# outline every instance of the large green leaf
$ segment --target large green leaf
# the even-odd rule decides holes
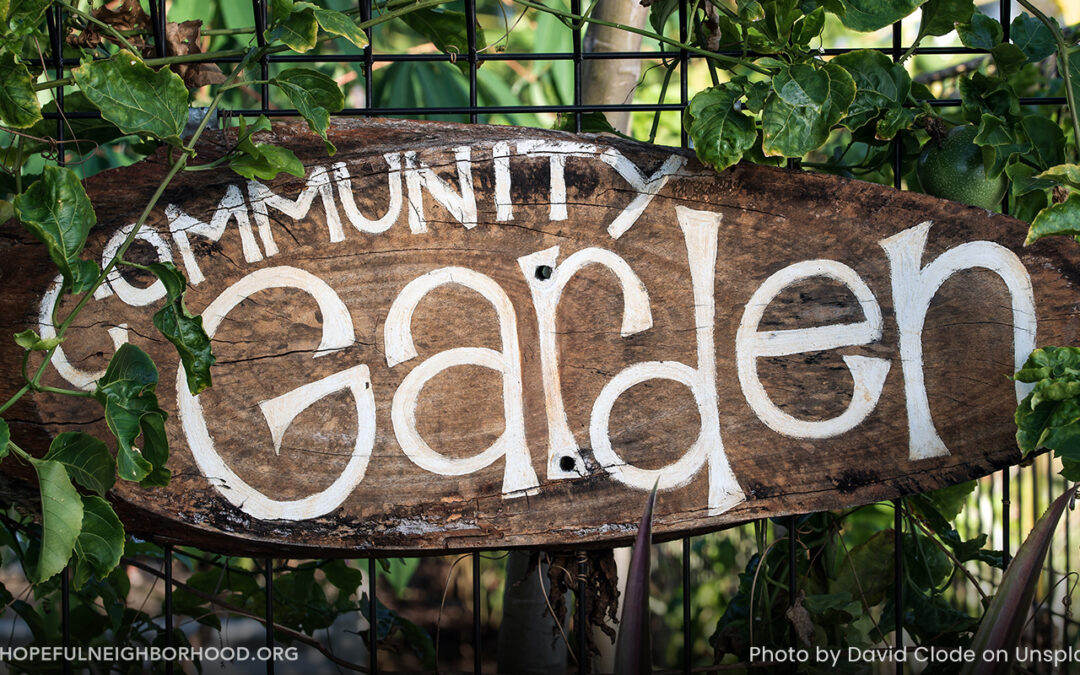
[[[54,438],[44,459],[58,462],[64,465],[70,477],[80,485],[103,496],[115,483],[116,463],[105,444],[97,438],[82,432],[62,432]]]
[[[55,461],[34,459],[29,459],[36,472],[40,488],[42,515],[42,536],[37,566],[33,573],[35,583],[44,582],[63,570],[70,558],[82,525],[83,509],[81,497],[75,489],[63,464]]]
[[[0,418],[0,459],[6,457],[9,451],[9,443],[11,438],[9,425],[4,419]]]
[[[182,273],[170,262],[157,262],[149,266],[154,275],[164,283],[167,294],[166,304],[153,317],[154,326],[176,347],[185,370],[188,387],[192,394],[196,395],[212,385],[210,369],[216,360],[212,352],[210,340],[203,328],[202,316],[193,316],[187,309],[184,300],[187,282]]]
[[[846,70],[852,77],[857,87],[855,96],[842,122],[844,126],[853,131],[886,112],[902,109],[911,88],[911,79],[903,65],[895,63],[886,55],[876,50],[859,50],[835,57],[832,62]]]
[[[975,4],[973,0],[928,0],[922,7],[922,16],[919,31],[919,37],[931,35],[936,36],[944,35],[954,30],[955,24],[967,22],[972,16],[975,10]]]
[[[27,230],[46,245],[50,257],[63,276],[65,288],[81,291],[88,287],[96,276],[97,264],[77,258],[84,246],[89,231],[96,223],[96,215],[77,174],[69,168],[47,165],[43,168],[42,177],[29,186],[24,193],[17,196],[14,202],[17,215]]]
[[[271,83],[281,89],[308,123],[309,127],[323,139],[329,154],[333,155],[337,150],[328,139],[326,135],[330,119],[330,113],[339,112],[344,108],[344,95],[334,80],[321,72],[306,68],[290,68],[272,79]]]
[[[714,167],[717,171],[721,171],[737,163],[746,151],[753,147],[757,136],[756,126],[754,118],[736,109],[736,103],[743,95],[742,87],[732,83],[726,83],[697,93],[691,101],[687,111],[693,120],[689,131],[697,155],[701,161]]]
[[[32,126],[42,118],[41,109],[34,91],[32,79],[26,65],[16,59],[13,53],[5,51],[0,53],[0,125],[17,128],[26,128]]]
[[[1056,51],[1056,42],[1052,33],[1042,21],[1025,13],[1020,13],[1012,20],[1010,37],[1012,41],[1026,56],[1031,62],[1038,62],[1048,57]],[[1050,17],[1055,23],[1056,19]]]
[[[839,0],[844,9],[841,19],[845,26],[856,31],[865,32],[875,31],[895,22],[910,14],[928,0]]]
[[[855,97],[856,85],[851,75],[839,65],[829,63],[819,68],[806,64],[796,64],[781,70],[773,79],[774,91],[767,100],[762,115],[763,151],[768,156],[799,157],[820,146],[826,141],[833,126],[842,119]]]
[[[123,526],[109,503],[100,497],[94,496],[82,496],[83,516],[81,531],[75,541],[74,550],[76,557],[73,573],[73,586],[78,591],[90,580],[91,574],[103,580],[119,563],[124,550],[125,534]]]
[[[147,134],[168,142],[178,144],[187,120],[188,108],[188,91],[181,77],[168,68],[156,71],[145,65],[141,58],[121,49],[112,59],[85,62],[71,72],[87,98],[100,110],[103,117],[115,124],[127,134]]]
[[[103,376],[98,382],[93,396],[105,406],[106,423],[118,441],[117,465],[120,477],[127,480],[159,482],[167,459],[167,442],[158,430],[163,424],[166,414],[159,407],[154,392],[158,379],[158,372],[150,357],[140,349],[128,343],[121,346],[114,354]],[[133,446],[140,433],[144,436],[141,452]]]
[[[1065,202],[1052,205],[1039,213],[1033,221],[1026,238],[1025,245],[1030,244],[1045,236],[1055,235],[1080,236],[1080,194],[1072,193]]]

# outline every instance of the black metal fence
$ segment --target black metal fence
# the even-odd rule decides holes
[[[570,29],[572,51],[551,53],[480,51],[476,32],[477,0],[463,1],[469,40],[467,53],[383,53],[369,45],[359,53],[324,55],[281,54],[263,57],[261,79],[268,80],[275,64],[309,62],[349,64],[363,76],[364,106],[346,108],[340,116],[465,115],[474,123],[488,120],[491,116],[521,113],[561,113],[573,115],[579,130],[585,112],[680,113],[690,101],[689,70],[696,57],[684,49],[591,53],[583,50],[583,26]],[[1054,461],[1044,455],[1022,467],[1013,467],[982,480],[970,498],[959,526],[965,536],[992,528],[992,547],[1003,550],[1006,560],[1054,497],[1065,489]],[[435,107],[376,107],[373,72],[382,64],[413,61],[467,63],[468,103]],[[591,59],[633,59],[678,62],[678,101],[583,104],[583,65]],[[560,104],[480,105],[477,70],[484,62],[510,62],[570,62],[573,66],[573,101]],[[1075,645],[1077,623],[1068,612],[1075,578],[1071,548],[1076,532],[1069,512],[1047,560],[1038,609],[1043,619],[1028,625],[1040,645]],[[696,583],[692,538],[683,538],[667,559],[681,558],[679,589],[673,589],[681,598],[681,641],[678,662],[664,664],[672,673],[711,672],[719,670],[706,655],[695,652],[693,588]],[[481,553],[470,554],[472,587],[472,670],[476,673],[495,671],[483,642]],[[894,591],[895,625],[903,626],[903,516],[899,502],[894,502]],[[173,548],[167,545],[162,569],[132,563],[164,581],[163,618],[169,640],[175,624],[173,604]],[[58,8],[48,14],[53,76],[60,79],[79,61],[63,57],[63,16]],[[283,601],[274,595],[274,559],[265,559],[261,571],[265,593],[265,645],[275,647],[274,608]],[[297,111],[272,105],[269,85],[262,84],[254,106],[234,108],[225,114],[294,117]],[[786,520],[789,561],[789,589],[799,589],[800,581],[794,560],[799,547],[798,517],[792,516]],[[164,56],[167,0],[149,0],[157,56]],[[953,600],[972,608],[980,607],[980,597],[972,586],[976,581],[991,590],[1001,575],[997,572],[960,587]],[[577,655],[586,654],[586,604],[578,601],[570,639]],[[366,563],[368,617],[376,617],[379,566],[373,557]],[[91,114],[65,109],[62,86],[54,94],[59,112],[46,114],[56,120],[56,139],[64,140],[66,119]],[[72,646],[69,580],[65,573],[62,590],[62,640],[65,647]],[[987,53],[960,46],[920,46],[915,54],[966,57]],[[879,49],[898,61],[906,51],[901,22],[893,25],[891,43]],[[251,0],[252,19],[259,41],[267,24],[268,9],[265,0]],[[1007,41],[1014,9],[1011,0],[1001,0],[987,9],[997,12]],[[680,1],[678,10],[679,42],[688,40],[688,0]],[[386,670],[377,647],[369,649],[367,667],[372,674]],[[1023,98],[1023,105],[1062,106],[1064,98]],[[897,146],[894,158],[894,187],[901,188],[900,151]],[[939,98],[928,102],[935,107],[959,107],[959,98]],[[360,0],[358,9],[364,21],[372,17],[372,0]],[[585,596],[584,563],[578,564],[577,597]],[[705,537],[750,537],[745,527]],[[576,667],[578,673],[590,672],[589,659],[579,658]],[[582,0],[570,0],[570,12],[581,15]],[[851,49],[825,48],[824,55],[843,54]],[[266,673],[275,673],[275,660],[265,660]],[[896,631],[897,647],[904,647],[904,631]],[[685,148],[689,140],[683,127],[680,140]],[[897,662],[895,670],[903,673],[905,665]],[[72,664],[65,661],[65,672],[71,672]],[[1061,672],[1071,672],[1068,660]],[[328,658],[327,669],[337,666]],[[164,666],[171,674],[175,665]]]

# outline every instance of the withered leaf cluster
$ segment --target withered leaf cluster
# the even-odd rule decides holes
[[[138,0],[119,0],[94,9],[91,13],[94,18],[117,31],[150,31],[151,19],[142,8]],[[168,57],[204,53],[200,44],[202,20],[190,20],[179,23],[175,22],[166,22],[164,39],[165,53]],[[174,64],[169,67],[184,80],[186,86],[191,89],[206,85],[223,83],[225,76],[216,64],[201,62]],[[88,22],[81,30],[68,35],[67,42],[73,46],[93,49],[107,42],[117,43],[116,38],[101,25],[93,22]],[[134,34],[127,38],[130,44],[141,51],[144,57],[154,56],[154,48],[143,35]]]

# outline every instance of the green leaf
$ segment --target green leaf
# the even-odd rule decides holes
[[[581,124],[580,133],[609,133],[625,137],[612,126],[602,111],[596,111],[581,113]],[[576,113],[557,113],[555,122],[551,129],[578,133]]]
[[[762,115],[763,146],[764,154],[772,156],[799,157],[821,146],[827,139],[831,128],[842,119],[855,97],[856,85],[850,74],[838,65],[829,63],[819,68],[804,64],[796,64],[779,72],[773,79],[774,91],[767,100]]]
[[[78,484],[103,496],[115,483],[116,463],[105,444],[97,438],[82,432],[62,432],[54,438],[47,453],[43,459],[57,462],[64,465],[70,477]]]
[[[180,144],[180,136],[188,119],[188,91],[181,77],[166,67],[158,71],[146,66],[140,58],[122,49],[111,59],[86,62],[71,72],[87,98],[100,110],[103,117],[113,123],[127,134],[146,134],[174,144]]]
[[[974,491],[978,485],[975,481],[969,481],[925,493],[921,495],[938,513],[945,521],[953,521],[961,513],[968,498]]]
[[[859,50],[835,57],[831,62],[844,68],[852,77],[857,88],[854,98],[841,124],[853,131],[888,111],[902,109],[911,88],[911,79],[903,65],[895,63],[886,55],[876,50]]]
[[[258,178],[264,180],[273,180],[278,174],[283,172],[302,178],[305,174],[304,168],[301,162],[291,150],[269,144],[252,144],[252,150],[241,153],[231,160],[229,166],[236,173],[248,179]]]
[[[83,517],[81,530],[74,544],[76,559],[73,572],[73,585],[76,590],[82,589],[93,575],[100,579],[105,579],[119,563],[124,550],[125,534],[123,526],[109,503],[100,497],[94,496],[82,496]]]
[[[295,51],[302,53],[314,48],[318,41],[318,21],[312,9],[314,6],[309,3],[295,3],[290,0],[272,0],[272,9],[273,23],[265,35],[267,42],[280,41]],[[306,5],[298,10],[296,5]]]
[[[961,96],[964,119],[973,124],[979,124],[983,114],[990,114],[1009,121],[1020,116],[1019,99],[1007,82],[997,77],[991,77],[976,71],[970,78],[962,77],[958,80],[958,88]]]
[[[7,422],[2,418],[0,418],[0,459],[2,459],[8,455],[9,451],[9,444],[11,436],[10,432],[10,428]]]
[[[282,171],[302,178],[305,174],[303,165],[291,150],[267,144],[253,142],[253,134],[270,129],[270,121],[261,114],[249,131],[245,119],[240,117],[236,155],[230,162],[230,168],[243,177],[251,179],[256,177],[265,180],[272,180]]]
[[[988,114],[983,114],[978,128],[978,132],[972,141],[977,145],[996,147],[1015,143],[1015,139],[1007,123],[999,117]]]
[[[980,13],[974,13],[971,18],[970,22],[959,24],[956,28],[959,36],[964,46],[974,49],[991,50],[1003,40],[1003,28],[998,21]]]
[[[1054,181],[1034,175],[1039,171],[1022,162],[1016,162],[1006,166],[1006,172],[1011,184],[1011,194],[1015,196],[1025,195],[1029,193],[1051,189],[1058,183]]]
[[[1021,120],[1022,126],[1032,145],[1032,150],[1029,155],[1041,169],[1048,169],[1063,164],[1065,160],[1066,139],[1059,125],[1049,118],[1039,115],[1028,115]]]
[[[304,9],[310,9],[322,30],[333,35],[343,37],[357,47],[362,48],[369,44],[365,34],[349,16],[341,12],[322,8],[307,2],[295,3],[294,12],[299,8]]]
[[[1057,46],[1053,34],[1042,21],[1025,13],[1020,13],[1012,20],[1010,37],[1012,41],[1026,56],[1031,62],[1038,62],[1055,53]],[[1056,22],[1056,18],[1050,17],[1052,21]]]
[[[825,9],[822,7],[817,7],[796,23],[793,33],[793,41],[797,44],[801,46],[807,47],[812,41],[820,36],[825,24]]]
[[[997,45],[991,49],[991,54],[999,73],[1007,77],[1017,72],[1023,65],[1027,63],[1027,57],[1019,48],[1012,44],[1006,43],[1002,43]]]
[[[167,293],[166,304],[153,315],[153,324],[176,348],[185,371],[189,390],[194,396],[212,385],[210,369],[216,360],[212,352],[210,340],[203,328],[202,316],[193,316],[187,309],[184,301],[187,283],[182,273],[170,262],[156,262],[149,265],[150,270],[164,285]]]
[[[45,10],[53,4],[53,0],[9,0],[6,21],[8,32],[13,36],[23,37],[30,34],[42,23]]]
[[[1061,165],[1051,167],[1037,176],[1039,178],[1052,180],[1060,184],[1068,186],[1074,189],[1080,190],[1080,165],[1076,164],[1059,164]]]
[[[163,427],[165,413],[159,407],[154,392],[158,379],[158,372],[150,357],[139,348],[128,343],[121,346],[114,354],[103,376],[98,382],[93,396],[105,406],[106,423],[117,439],[118,445],[117,464],[120,478],[133,481],[161,481],[167,456],[167,443],[164,452],[164,459],[161,459],[163,436],[158,429]],[[145,435],[141,452],[133,446],[140,434]]]
[[[912,583],[924,590],[932,591],[938,588],[952,570],[952,563],[938,545],[925,535],[916,530],[914,533],[910,532],[904,534],[903,540],[904,566]]]
[[[742,88],[730,82],[704,90],[695,95],[689,104],[688,113],[693,120],[689,130],[698,158],[719,172],[737,163],[748,150],[753,147],[757,137],[755,119],[736,109],[737,100],[743,96]]]
[[[878,532],[862,543],[852,548],[839,564],[836,583],[829,588],[839,591],[846,591],[853,597],[863,597],[871,607],[881,603],[892,589],[894,573],[894,533],[892,529],[887,529]]]
[[[340,590],[349,595],[356,592],[363,580],[363,574],[360,570],[348,565],[347,561],[338,559],[329,562],[321,567],[328,581]]]
[[[1064,203],[1054,204],[1040,212],[1035,218],[1025,240],[1025,245],[1029,245],[1043,237],[1053,235],[1059,235],[1076,236],[1080,235],[1080,194],[1072,193]]]
[[[931,35],[936,36],[945,35],[955,29],[955,24],[969,22],[975,10],[974,0],[928,0],[922,7],[922,17],[919,30],[919,37]]]
[[[0,53],[0,124],[8,127],[19,128],[31,127],[42,118],[41,109],[33,88],[33,82],[26,65],[16,60],[15,54],[5,51]]]
[[[32,329],[28,329],[14,335],[14,337],[17,344],[27,350],[36,351],[47,351],[60,344],[64,338],[55,337],[47,339],[42,339],[38,333]]]
[[[293,68],[282,72],[270,82],[281,89],[308,123],[309,127],[324,140],[328,154],[333,155],[337,150],[328,139],[326,133],[329,126],[330,113],[340,112],[344,106],[344,95],[333,79],[322,73],[308,68]]]
[[[14,205],[18,216],[28,231],[46,245],[50,257],[63,276],[65,288],[77,288],[85,283],[86,268],[78,256],[84,246],[89,231],[96,223],[96,215],[77,174],[69,168],[46,165],[43,169],[42,177],[29,186],[24,193],[15,197]]]
[[[83,508],[81,497],[72,484],[65,467],[60,462],[29,458],[37,474],[40,490],[42,509],[42,537],[39,557],[33,576],[34,583],[43,583],[64,569],[67,564],[82,526]]]
[[[461,57],[458,66],[467,72],[468,66],[467,59],[469,52],[467,25],[465,14],[440,8],[413,10],[400,18],[412,29],[431,42],[441,52]],[[487,46],[483,31],[478,23],[476,30],[477,50],[484,50]]]
[[[916,9],[923,5],[927,0],[840,0],[840,4],[844,7],[844,13],[841,17],[843,24],[848,28],[861,32],[870,32],[878,30],[895,22],[912,13]]]

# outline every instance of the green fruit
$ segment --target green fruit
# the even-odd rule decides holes
[[[940,147],[933,139],[926,143],[918,159],[917,170],[918,179],[926,193],[939,197],[969,204],[989,210],[998,210],[1008,185],[1004,175],[991,179],[986,176],[981,147],[973,142],[979,130],[974,125],[957,126],[949,131]]]

